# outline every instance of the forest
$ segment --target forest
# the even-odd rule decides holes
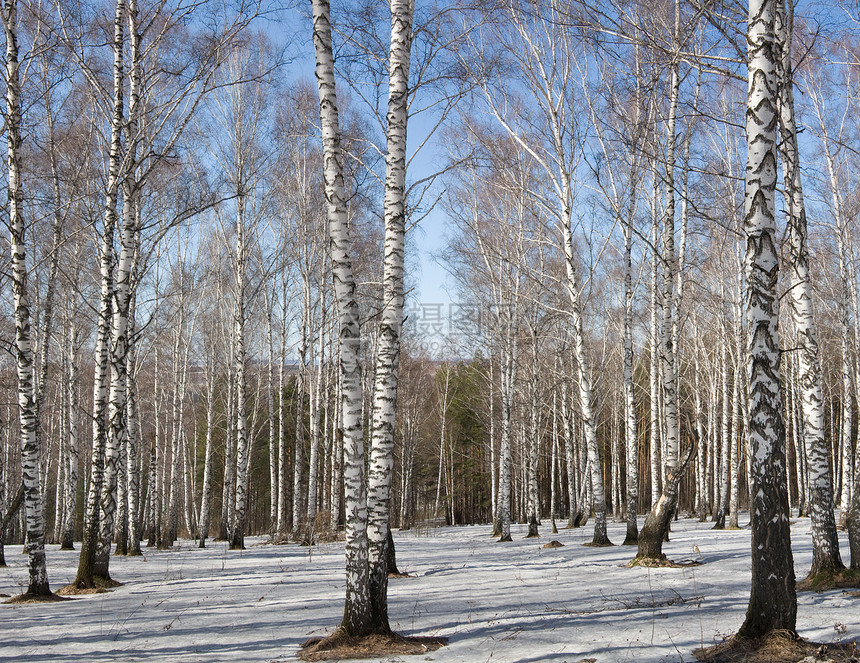
[[[675,531],[700,555],[694,532],[721,530],[751,576],[748,608],[735,637],[697,654],[704,660],[799,660],[815,647],[798,637],[798,593],[860,588],[860,187],[860,4],[852,0],[363,0],[286,3],[269,0],[2,0],[5,162],[0,307],[0,563],[14,565],[3,545],[26,552],[26,585],[12,603],[77,601],[130,583],[136,557],[224,546],[225,555],[252,555],[260,545],[300,556],[339,550],[343,615],[333,634],[304,643],[306,661],[340,656],[362,638],[383,638],[383,654],[419,653],[446,643],[401,637],[387,600],[401,545],[478,524],[501,545],[565,535],[647,573],[686,573],[689,560],[676,560]],[[786,659],[769,650],[773,634],[791,641]],[[63,555],[61,583],[52,575],[53,550]],[[833,660],[853,660],[853,649],[833,645]]]

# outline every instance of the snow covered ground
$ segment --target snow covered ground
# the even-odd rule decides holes
[[[691,649],[718,641],[741,626],[749,590],[749,531],[712,531],[709,524],[686,520],[675,523],[671,541],[663,548],[674,561],[699,560],[703,565],[679,569],[624,568],[635,552],[631,547],[591,548],[580,545],[591,539],[592,526],[551,535],[545,522],[540,540],[524,540],[525,527],[513,527],[514,543],[495,544],[486,525],[395,532],[399,568],[415,577],[390,581],[391,626],[406,635],[442,635],[450,638],[449,646],[423,657],[390,657],[386,661],[489,662],[577,662],[586,657],[602,662],[692,661]],[[299,644],[310,636],[328,634],[339,621],[344,592],[342,544],[323,544],[310,550],[294,545],[272,546],[255,537],[244,552],[229,552],[221,541],[201,551],[188,541],[170,551],[145,550],[144,558],[112,558],[112,575],[127,584],[111,592],[56,604],[0,605],[0,662],[197,661],[294,661]],[[798,630],[804,637],[824,641],[860,639],[860,600],[840,591],[799,595]],[[6,546],[7,569],[0,569],[0,593],[19,594],[26,586],[26,559],[19,546]],[[55,589],[73,580],[78,554],[48,547],[50,582]],[[792,527],[797,575],[804,576],[812,559],[808,519],[801,519]],[[623,524],[609,524],[612,541],[623,541]],[[541,547],[553,538],[566,544],[554,550]],[[847,542],[843,537],[843,557],[848,562]]]

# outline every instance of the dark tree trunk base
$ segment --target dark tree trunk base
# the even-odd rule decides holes
[[[499,541],[497,542],[511,542],[512,540],[511,536],[509,535],[505,536],[503,536],[497,540]]]
[[[532,517],[529,522],[528,532],[525,538],[539,538],[539,534],[538,527],[539,524],[536,518]]]
[[[70,550],[74,551],[75,549],[72,543],[68,543],[64,541],[61,545],[59,549],[62,550]]]
[[[313,638],[303,643],[298,655],[299,660],[314,661],[374,658],[404,655],[423,655],[447,645],[447,638],[439,637],[404,637],[392,632],[373,634],[362,636],[349,636],[339,630],[327,638]]]
[[[628,532],[622,544],[624,546],[634,546],[638,545],[638,532]]]
[[[387,534],[385,554],[387,571],[389,577],[407,577],[406,575],[401,573],[397,567],[396,552],[393,536],[390,527]]]
[[[813,591],[820,592],[833,589],[842,588],[860,588],[860,569],[847,569],[843,567],[839,569],[814,570],[803,580],[796,583],[796,591]]]
[[[798,637],[795,632],[776,630],[760,638],[752,639],[735,635],[717,646],[701,649],[696,649],[693,653],[697,660],[706,663],[792,663],[809,658],[831,661],[835,663],[847,663],[853,660],[853,643],[820,643],[810,642]]]
[[[231,550],[245,550],[244,541],[244,537],[243,533],[235,532],[231,538],[229,548]]]
[[[647,516],[638,538],[638,550],[636,556],[631,564],[640,565],[664,565],[667,561],[662,549],[662,544],[668,540],[668,535],[672,518],[676,510],[679,484],[689,466],[696,444],[690,444],[681,460],[680,465],[673,470],[668,472],[661,496]]]

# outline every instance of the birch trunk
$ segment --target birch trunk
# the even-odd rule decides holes
[[[204,469],[200,513],[199,547],[203,549],[209,534],[212,486],[213,436],[214,431],[215,397],[214,393],[215,383],[215,361],[212,352],[207,353],[205,368],[206,372],[206,420]]]
[[[125,0],[117,0],[114,22],[113,47],[114,54],[113,71],[113,99],[107,183],[105,193],[104,220],[99,259],[100,273],[100,302],[95,351],[95,368],[93,394],[93,437],[92,460],[87,501],[86,522],[76,578],[73,584],[78,588],[91,588],[95,586],[95,567],[99,544],[100,522],[100,503],[103,490],[107,436],[107,387],[109,338],[110,334],[114,280],[114,232],[117,220],[117,202],[122,162],[121,147],[121,135],[124,118],[123,65],[124,24],[126,8]]]
[[[677,369],[675,346],[676,305],[680,303],[680,293],[676,293],[676,285],[679,277],[678,260],[675,247],[675,178],[677,133],[676,126],[680,86],[679,58],[673,56],[671,71],[669,111],[667,123],[667,134],[668,146],[665,178],[666,184],[666,207],[663,225],[661,263],[663,267],[662,292],[662,318],[660,328],[660,362],[662,385],[665,453],[663,465],[665,478],[661,495],[650,511],[638,539],[637,560],[648,559],[662,560],[666,557],[662,552],[662,544],[668,534],[670,521],[677,507],[678,487],[681,477],[679,462],[680,434],[678,420]],[[680,26],[680,0],[675,0],[675,28],[674,41],[678,43]]]
[[[139,513],[140,509],[140,467],[138,409],[136,370],[136,348],[135,299],[133,296],[129,314],[129,332],[130,344],[127,362],[126,408],[127,426],[126,451],[127,490],[128,544],[128,556],[141,556],[140,543]]]
[[[310,439],[308,485],[307,524],[309,532],[308,541],[313,544],[313,532],[319,501],[319,452],[321,441],[321,416],[324,373],[325,307],[324,290],[320,295],[320,322],[316,355],[312,350],[312,366],[310,428]]]
[[[567,528],[579,527],[579,505],[577,480],[578,474],[575,453],[576,424],[574,420],[574,410],[570,405],[570,398],[568,392],[568,381],[563,381],[562,386],[562,417],[564,422],[565,454],[568,500],[568,519]]]
[[[286,500],[287,462],[285,425],[286,421],[284,403],[287,324],[287,284],[283,270],[281,276],[282,312],[278,376],[278,396],[277,400],[278,440],[277,493],[277,524],[276,529],[278,542],[282,540],[287,536],[287,507]]]
[[[638,456],[638,444],[633,373],[634,356],[633,345],[633,306],[634,302],[632,252],[633,214],[629,213],[623,228],[625,245],[624,254],[624,282],[625,302],[622,346],[623,352],[624,426],[626,465],[626,534],[623,545],[636,545],[638,541],[638,532],[637,515],[639,491],[637,462]],[[630,209],[635,208],[635,199],[631,197]]]
[[[721,432],[719,440],[720,453],[719,474],[718,481],[719,487],[714,529],[724,529],[726,516],[728,515],[729,487],[729,469],[731,460],[730,423],[731,404],[730,397],[729,381],[730,377],[729,366],[728,333],[726,335],[722,346],[721,361]]]
[[[274,537],[277,520],[278,494],[277,453],[275,443],[276,442],[274,400],[274,342],[273,335],[274,293],[269,293],[268,286],[264,291],[265,296],[266,314],[267,382],[266,390],[267,410],[268,437],[269,475],[270,498],[269,529],[270,538]],[[209,433],[208,416],[207,417],[207,451],[208,449]],[[208,476],[205,469],[204,476]],[[201,543],[203,538],[201,531]]]
[[[26,596],[47,596],[51,594],[46,567],[44,543],[43,496],[39,480],[40,452],[38,440],[34,379],[34,357],[31,334],[26,252],[26,230],[23,214],[23,196],[21,166],[21,94],[19,72],[17,0],[3,0],[2,13],[6,42],[5,74],[6,78],[6,118],[8,182],[8,209],[10,236],[13,306],[15,317],[15,348],[19,418],[19,437],[22,456],[22,474],[26,520],[26,548],[29,574]]]
[[[651,507],[657,504],[662,490],[661,452],[660,395],[659,332],[660,304],[658,294],[659,272],[658,243],[659,225],[657,207],[658,194],[657,189],[659,180],[656,159],[653,164],[653,189],[651,199],[651,209],[652,229],[651,233],[652,247],[651,277],[650,281],[649,370],[650,414],[649,426],[650,444],[650,503]]]
[[[744,211],[747,280],[746,311],[748,324],[749,434],[751,456],[751,525],[752,579],[750,600],[745,620],[739,631],[741,637],[757,638],[776,630],[795,631],[797,606],[793,560],[790,542],[789,519],[780,380],[780,348],[778,330],[778,297],[777,288],[779,264],[775,217],[775,194],[777,175],[776,136],[778,104],[777,48],[774,32],[777,0],[750,0],[748,27],[748,103],[746,115],[747,157]]]
[[[538,471],[540,424],[539,412],[540,408],[538,386],[539,372],[538,339],[533,320],[530,326],[530,331],[532,350],[531,372],[528,389],[529,393],[529,429],[524,441],[527,446],[527,504],[526,519],[528,523],[527,538],[539,537],[538,525],[540,520],[538,490]]]
[[[64,495],[64,519],[61,537],[61,549],[68,550],[73,550],[74,533],[77,511],[76,512],[78,473],[78,429],[80,420],[78,386],[78,360],[79,334],[73,311],[64,330],[67,337],[66,350],[66,366],[67,374],[66,381],[68,414],[67,415],[68,426],[67,457],[67,470],[65,476]]]
[[[385,233],[383,267],[383,306],[378,332],[378,344],[375,367],[370,462],[368,470],[368,526],[370,590],[374,631],[390,632],[387,599],[387,546],[394,541],[390,537],[390,496],[394,462],[394,438],[404,297],[404,265],[406,222],[406,164],[409,78],[414,0],[392,0],[390,4],[391,20],[389,67],[389,94],[386,121],[386,166],[384,204]]]
[[[775,27],[777,70],[779,78],[779,123],[781,135],[780,146],[788,211],[791,310],[800,348],[797,357],[805,442],[809,470],[810,494],[810,510],[813,544],[813,559],[809,577],[824,573],[835,573],[845,568],[841,559],[833,506],[833,489],[824,431],[824,407],[818,345],[813,316],[806,213],[801,180],[797,132],[795,120],[791,50],[793,31],[793,3],[777,0]]]
[[[346,541],[346,596],[343,620],[340,627],[347,635],[364,635],[375,628],[369,586],[367,522],[368,518],[364,468],[365,460],[362,418],[362,374],[360,358],[361,337],[351,256],[352,247],[347,220],[340,131],[335,83],[329,1],[325,0],[312,0],[313,26],[313,40],[316,57],[315,71],[320,101],[320,118],[323,142],[325,195],[329,237],[329,250],[334,283],[338,320],[338,342],[342,396],[343,425]]]
[[[506,338],[501,351],[501,367],[500,371],[501,389],[501,413],[500,450],[499,459],[500,467],[499,474],[498,517],[500,542],[508,542],[512,540],[510,532],[511,514],[512,463],[511,456],[511,432],[515,383],[518,359],[518,344],[517,333],[513,330],[514,320],[510,318],[506,325]]]

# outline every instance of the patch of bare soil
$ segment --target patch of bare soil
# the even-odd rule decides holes
[[[394,633],[386,635],[377,634],[363,637],[348,636],[339,631],[324,639],[313,638],[305,642],[298,653],[298,658],[307,661],[315,661],[357,659],[401,655],[420,655],[434,651],[447,644],[447,638],[439,637],[404,637]]]
[[[89,588],[79,588],[72,584],[67,585],[58,590],[57,593],[62,596],[68,596],[87,595],[105,593],[114,588],[121,586],[124,583],[114,580],[105,580],[101,578],[96,578],[94,582],[95,587]]]
[[[807,641],[790,632],[784,631],[776,631],[761,638],[753,639],[733,636],[724,642],[713,647],[694,650],[694,655],[697,660],[707,663],[858,663],[860,654],[855,642],[824,644]]]
[[[854,569],[844,569],[838,572],[822,572],[810,575],[796,584],[797,591],[815,591],[819,592],[833,589],[844,588],[856,588],[860,587],[860,570]]]
[[[53,603],[71,600],[72,599],[58,595],[60,593],[54,593],[45,595],[35,594],[25,594],[15,596],[2,602],[6,604],[26,604],[49,603]]]
[[[414,577],[408,574],[409,573],[402,572],[399,572],[395,573],[390,573],[388,574],[388,578],[396,578],[394,579],[403,578],[410,578]]]
[[[553,540],[542,546],[542,548],[546,549],[559,548],[564,546],[565,545],[556,540]]]

